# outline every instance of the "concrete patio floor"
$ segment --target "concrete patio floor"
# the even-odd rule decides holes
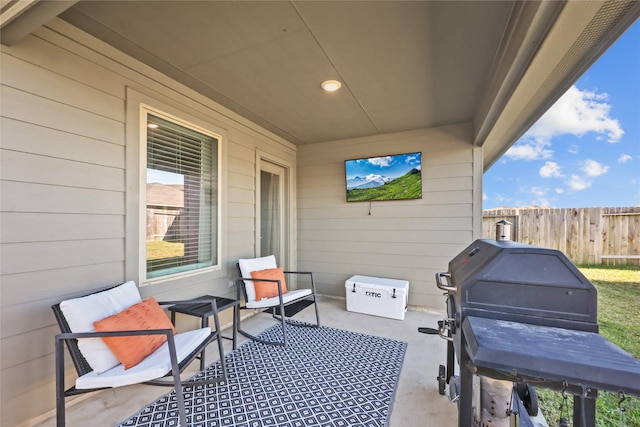
[[[320,297],[319,304],[321,323],[325,326],[405,341],[408,345],[391,415],[389,427],[448,427],[457,425],[457,407],[444,396],[439,395],[436,378],[439,364],[444,364],[446,359],[446,342],[439,337],[418,333],[417,328],[423,326],[434,327],[437,321],[442,319],[443,313],[433,312],[410,308],[403,321],[346,311],[345,299]],[[136,385],[86,394],[77,399],[67,399],[67,426],[92,427],[114,426],[126,419],[157,398],[169,392],[170,388],[141,385]],[[270,315],[258,314],[242,321],[243,327],[250,332],[260,332],[275,323]],[[55,426],[55,414],[53,410],[48,418],[27,424],[28,426],[49,427]],[[314,322],[313,308],[309,307],[294,316],[298,320]],[[207,365],[218,360],[215,344],[210,346],[207,355]],[[199,364],[196,360],[184,374],[189,376],[195,373]],[[225,353],[232,350],[231,340],[224,340]],[[239,335],[238,346],[248,339]],[[229,328],[222,333],[228,337],[232,333]]]

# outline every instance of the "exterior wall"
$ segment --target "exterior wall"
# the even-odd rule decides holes
[[[223,135],[222,160],[222,268],[217,271],[141,288],[142,297],[153,295],[160,299],[186,298],[203,294],[236,295],[228,280],[236,276],[236,259],[255,255],[255,180],[257,151],[295,167],[295,146],[59,20],[55,20],[14,46],[1,48],[1,240],[1,426],[15,426],[55,408],[53,339],[58,330],[50,306],[64,299],[136,278],[138,239],[137,181],[131,177],[139,167],[130,155],[135,149],[128,124],[131,93],[172,109],[186,119],[192,119]],[[68,370],[68,385],[76,378],[72,370]]]
[[[319,293],[345,297],[344,283],[351,275],[364,275],[408,280],[410,284],[409,304],[442,310],[444,303],[441,291],[436,288],[434,278],[435,272],[448,271],[448,262],[479,235],[479,223],[474,220],[474,214],[482,211],[481,190],[477,171],[481,166],[480,151],[471,144],[471,125],[458,125],[372,137],[300,146],[298,152],[298,269],[314,272]],[[422,200],[364,202],[346,202],[345,172],[344,160],[364,157],[413,152],[422,151]]]

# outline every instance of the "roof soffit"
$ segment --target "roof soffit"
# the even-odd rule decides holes
[[[484,141],[478,141],[484,148],[484,169],[486,170],[544,114],[566,91],[640,15],[640,1],[570,2],[565,6],[509,99]]]
[[[514,1],[508,0],[480,2],[164,2],[149,1],[120,3],[93,1],[81,2],[60,16],[67,21],[292,142],[302,144],[417,129],[472,121]],[[343,80],[343,88],[339,93],[325,94],[319,88],[320,81],[331,78]]]

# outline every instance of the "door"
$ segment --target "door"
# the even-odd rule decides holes
[[[259,256],[275,255],[279,266],[284,267],[287,263],[286,250],[289,250],[285,247],[287,224],[287,203],[288,198],[286,180],[287,170],[282,166],[260,159],[260,173],[259,224],[259,242],[258,246]]]

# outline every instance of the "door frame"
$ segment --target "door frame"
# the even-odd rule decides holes
[[[293,178],[295,175],[295,169],[292,163],[280,158],[260,150],[256,150],[256,157],[255,184],[256,188],[255,197],[255,248],[254,250],[256,255],[265,256],[260,251],[261,211],[261,174],[263,162],[270,163],[280,167],[284,169],[284,185],[282,221],[283,223],[283,241],[281,242],[284,247],[284,259],[278,261],[283,269],[294,269],[296,264],[295,231],[294,227],[295,221],[295,204]]]

